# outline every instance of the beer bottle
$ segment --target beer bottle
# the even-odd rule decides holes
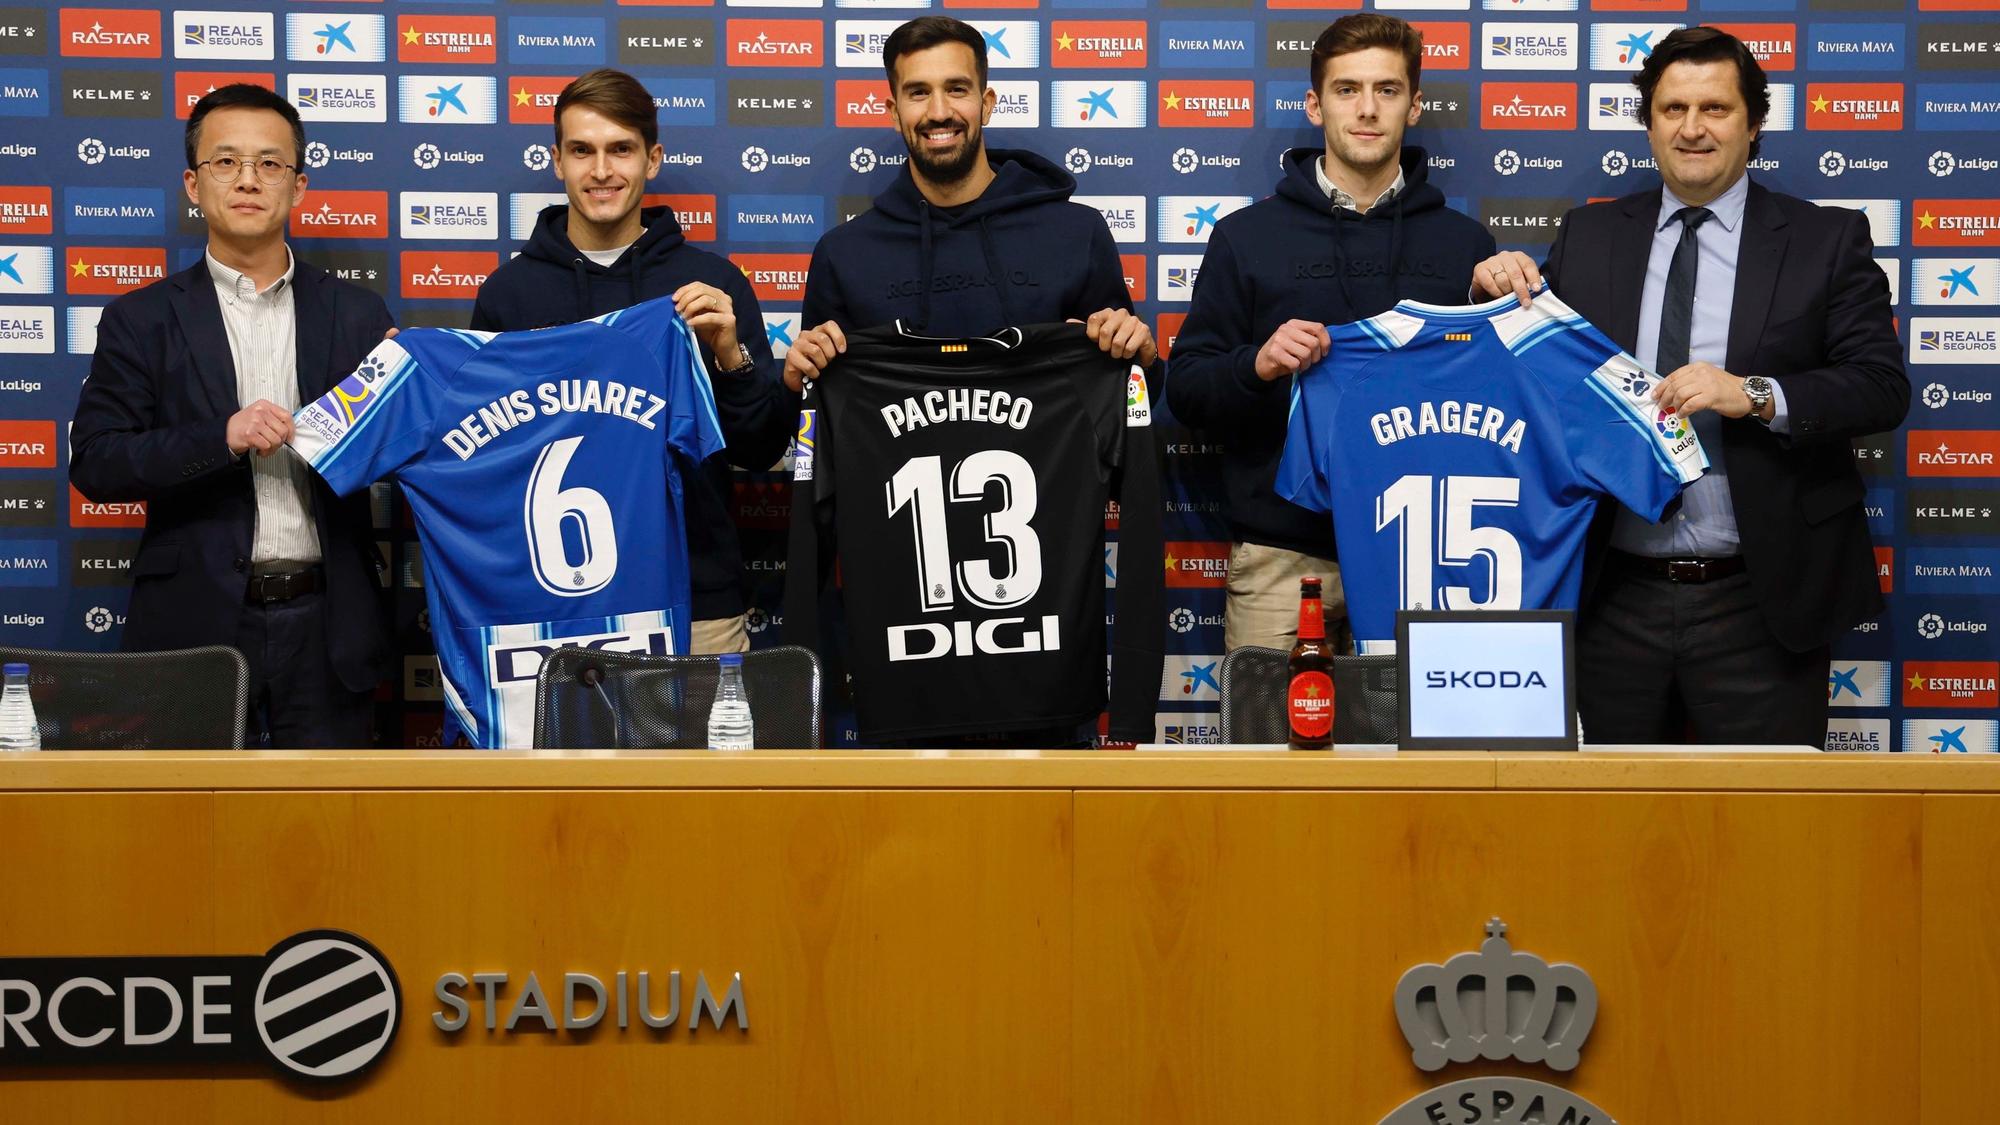
[[[1290,654],[1287,705],[1290,732],[1289,745],[1293,750],[1322,750],[1330,747],[1335,709],[1333,671],[1333,648],[1326,638],[1321,593],[1321,580],[1315,576],[1301,579],[1300,601],[1297,640]]]

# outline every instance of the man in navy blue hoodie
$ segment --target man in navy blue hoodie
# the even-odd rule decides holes
[[[1152,366],[1157,357],[1150,329],[1133,311],[1114,242],[1099,211],[1069,201],[1075,178],[1038,155],[1022,150],[986,150],[982,133],[997,98],[989,86],[985,39],[976,29],[952,17],[926,16],[904,23],[884,44],[893,111],[911,158],[894,184],[874,199],[872,209],[822,236],[811,259],[802,319],[807,327],[788,351],[783,377],[792,386],[816,377],[846,345],[844,331],[901,321],[915,331],[934,336],[978,336],[1011,325],[1081,320],[1105,352]]]
[[[1313,48],[1306,115],[1323,130],[1325,150],[1297,149],[1285,153],[1275,195],[1225,217],[1212,231],[1188,316],[1176,340],[1166,398],[1175,417],[1222,442],[1227,515],[1232,534],[1225,631],[1227,649],[1253,645],[1290,649],[1294,642],[1300,577],[1322,576],[1327,628],[1350,651],[1331,522],[1277,497],[1272,486],[1285,437],[1292,376],[1324,358],[1330,343],[1325,327],[1377,315],[1405,298],[1446,305],[1466,304],[1468,269],[1494,252],[1495,240],[1482,224],[1445,207],[1442,192],[1427,183],[1424,150],[1400,143],[1420,114],[1421,35],[1399,17],[1359,12],[1334,21]]]
[[[768,468],[782,455],[796,424],[797,400],[786,391],[763,331],[762,311],[743,273],[725,259],[688,244],[670,208],[641,206],[645,186],[658,172],[663,158],[654,99],[636,79],[618,70],[598,69],[575,79],[559,96],[556,107],[555,168],[570,202],[545,208],[521,253],[495,271],[479,289],[471,324],[472,329],[508,331],[571,323],[668,294],[702,347],[727,446],[687,478],[685,519],[691,568],[692,652],[742,652],[748,648],[743,562],[729,506],[732,464],[754,469]]]

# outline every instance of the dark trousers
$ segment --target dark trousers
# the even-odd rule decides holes
[[[271,749],[366,748],[373,744],[373,693],[348,691],[329,665],[325,629],[326,603],[324,594],[315,592],[281,602],[247,606],[238,629],[237,646],[250,665],[246,746]]]
[[[1589,743],[1825,745],[1829,648],[1793,653],[1775,639],[1759,610],[1747,573],[1700,584],[1684,584],[1619,569],[1615,558],[1605,566],[1593,599],[1580,618],[1577,659],[1582,734]]]

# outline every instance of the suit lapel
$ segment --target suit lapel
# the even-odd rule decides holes
[[[295,259],[293,291],[297,378],[301,405],[309,404],[330,389],[329,378],[331,317],[326,307],[325,274]]]
[[[1733,373],[1747,375],[1762,338],[1788,237],[1784,216],[1764,188],[1751,183],[1740,238],[1725,368]]]
[[[1608,255],[1612,322],[1604,328],[1611,339],[1629,352],[1636,348],[1646,271],[1660,202],[1660,191],[1656,190],[1628,197],[1623,206],[1625,219],[1618,229]]]
[[[236,374],[218,299],[205,259],[174,277],[170,305],[190,352],[190,358],[198,377],[199,387],[191,391],[205,401],[213,413],[224,415],[233,414],[240,408]]]

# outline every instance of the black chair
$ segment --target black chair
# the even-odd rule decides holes
[[[1284,744],[1290,739],[1285,704],[1289,675],[1289,652],[1272,648],[1244,647],[1229,653],[1223,662],[1220,677],[1222,742],[1233,744]],[[1335,713],[1333,733],[1335,745],[1395,744],[1401,740],[1396,655],[1340,655],[1334,657]]]
[[[564,647],[545,658],[537,677],[535,747],[555,749],[698,749],[707,747],[707,721],[719,678],[719,659],[714,656],[655,656]],[[817,660],[809,648],[782,646],[744,654],[743,675],[752,711],[755,744],[760,748],[818,749],[821,733],[820,674]]]
[[[0,648],[0,659],[30,665],[30,691],[45,750],[243,749],[245,736],[248,674],[247,662],[237,650],[222,645],[186,649],[128,653],[99,653]]]

